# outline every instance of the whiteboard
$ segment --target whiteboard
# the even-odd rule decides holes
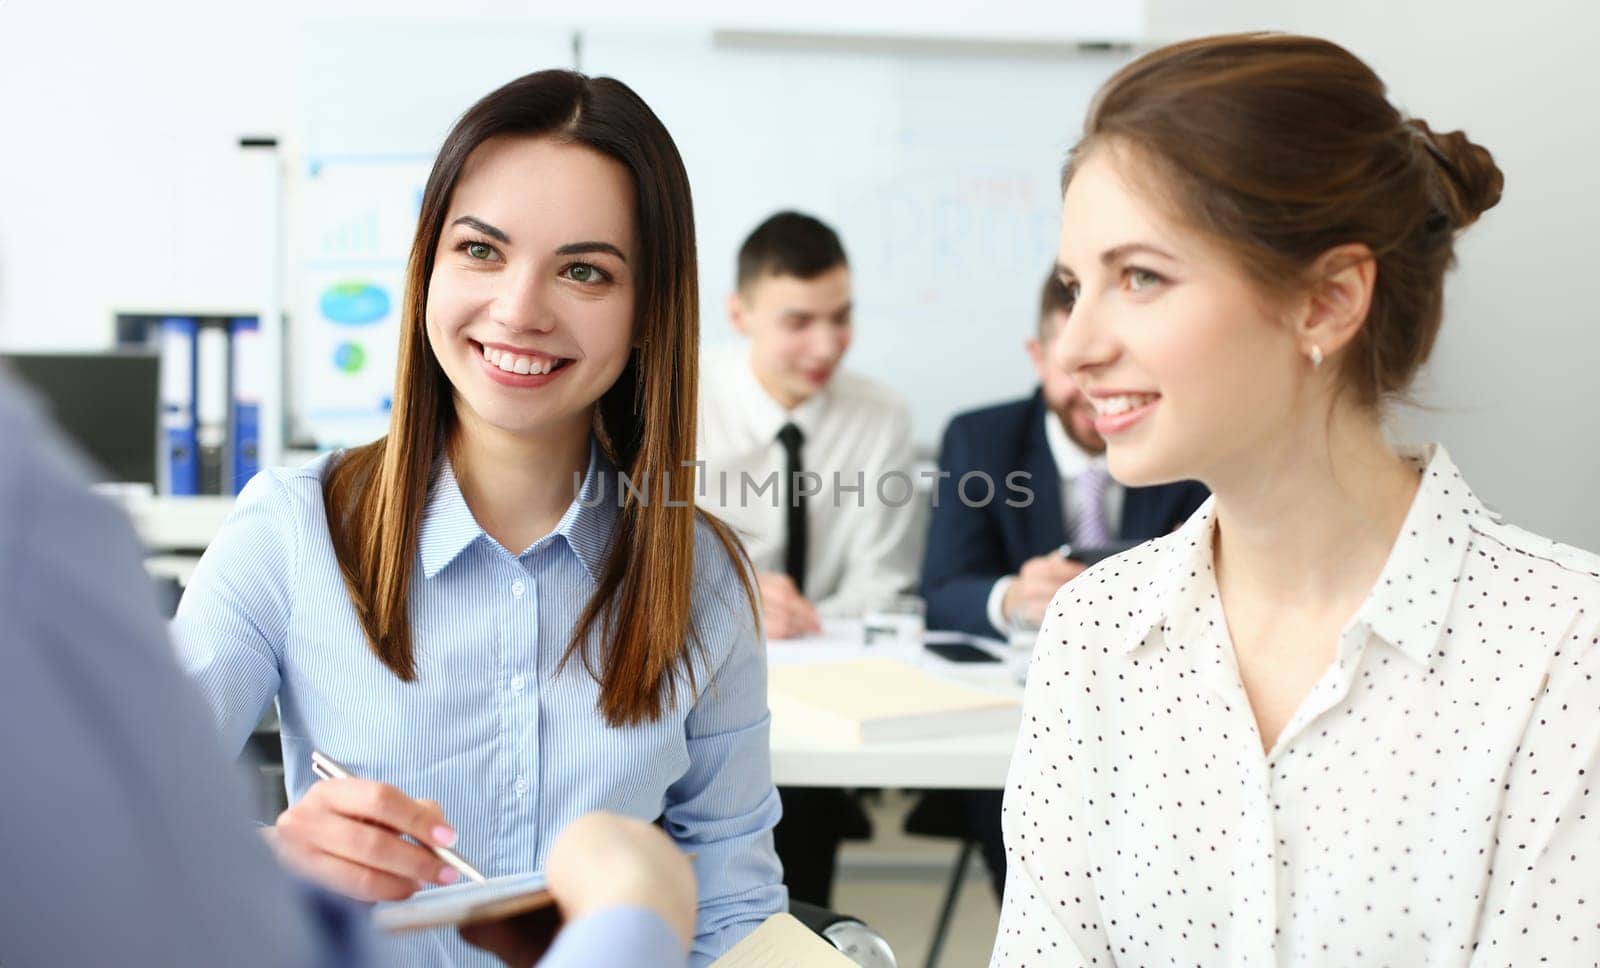
[[[361,156],[312,156],[301,171],[300,263],[289,366],[297,426],[325,446],[358,444],[386,433],[396,367],[406,262],[432,157],[398,154]]]
[[[810,43],[728,43],[705,33],[670,34],[591,30],[583,33],[580,63],[584,73],[613,75],[631,85],[663,119],[684,157],[694,191],[699,251],[703,339],[708,345],[737,339],[724,315],[725,297],[734,287],[736,250],[750,230],[773,211],[793,207],[817,216],[839,230],[852,266],[856,303],[854,340],[844,365],[890,385],[910,401],[918,444],[932,448],[954,412],[1031,393],[1035,379],[1022,345],[1035,325],[1039,289],[1058,247],[1059,169],[1094,92],[1128,55],[1044,50]]]
[[[291,415],[322,446],[359,442],[383,432],[391,386],[405,251],[427,165],[455,116],[500,82],[541,67],[574,65],[591,75],[613,75],[633,87],[663,119],[685,159],[695,196],[703,338],[708,345],[735,339],[722,309],[733,284],[736,249],[757,222],[781,208],[798,208],[831,223],[842,235],[855,278],[855,336],[845,366],[886,383],[909,400],[917,442],[931,449],[952,413],[1031,392],[1034,378],[1022,345],[1034,328],[1038,290],[1056,251],[1060,164],[1093,93],[1127,55],[1058,48],[721,39],[708,30],[661,31],[587,30],[574,34],[517,22],[500,31],[435,24],[334,24],[315,26],[307,40],[305,164],[298,166],[296,258],[292,258]],[[342,301],[373,314],[385,300],[390,314],[360,324],[330,318],[325,309]]]
[[[454,120],[479,98],[508,81],[538,69],[572,66],[572,34],[566,30],[520,21],[375,21],[362,19],[313,22],[306,27],[300,91],[302,133],[291,168],[287,304],[292,308],[286,352],[290,426],[294,442],[326,448],[359,444],[386,433],[395,373],[405,270],[425,182],[435,154]]]

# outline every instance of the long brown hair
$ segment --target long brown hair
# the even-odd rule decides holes
[[[681,499],[695,450],[698,349],[697,263],[690,185],[676,146],[658,118],[632,90],[616,80],[551,69],[516,79],[478,101],[457,121],[442,145],[427,181],[407,270],[398,363],[389,434],[348,453],[325,475],[323,497],[332,541],[345,583],[372,652],[401,680],[417,679],[408,606],[421,522],[434,468],[455,424],[452,389],[426,337],[425,310],[434,259],[454,187],[471,152],[489,138],[508,135],[547,136],[588,147],[623,164],[635,179],[640,244],[634,349],[621,375],[596,404],[595,435],[612,462],[640,487],[641,494],[624,487],[610,553],[562,661],[578,655],[601,685],[600,713],[613,726],[657,719],[674,699],[680,681],[694,687],[690,651],[697,639],[691,624],[696,516],[705,519],[738,570],[753,616],[756,606],[748,559],[730,529]],[[597,629],[601,646],[598,666],[581,644]],[[666,501],[669,477],[678,477],[678,501]]]
[[[1499,201],[1504,179],[1489,153],[1458,131],[1436,134],[1422,120],[1406,118],[1387,98],[1384,83],[1365,63],[1337,44],[1311,37],[1260,33],[1208,37],[1166,46],[1135,60],[1107,81],[1094,99],[1080,140],[1063,169],[1063,188],[1087,155],[1103,146],[1130,151],[1147,188],[1196,229],[1231,251],[1240,265],[1270,293],[1289,293],[1308,283],[1307,272],[1320,255],[1341,244],[1363,243],[1373,252],[1378,270],[1367,321],[1343,357],[1340,384],[1366,406],[1402,395],[1431,351],[1441,322],[1444,274],[1454,260],[1454,235]]]

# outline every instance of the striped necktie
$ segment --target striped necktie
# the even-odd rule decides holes
[[[1110,480],[1108,468],[1103,463],[1095,463],[1071,480],[1070,484],[1073,519],[1071,526],[1071,544],[1084,548],[1104,547],[1112,541],[1112,535],[1105,514],[1105,494]]]

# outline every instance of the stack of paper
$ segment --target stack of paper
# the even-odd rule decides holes
[[[910,664],[888,658],[863,658],[851,660],[777,666],[770,669],[769,702],[775,720],[781,718],[789,729],[826,741],[855,744],[887,740],[923,739],[1015,728],[1018,705],[1016,699],[939,679]]]

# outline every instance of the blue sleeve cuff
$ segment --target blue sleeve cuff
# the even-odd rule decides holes
[[[330,968],[346,968],[374,963],[375,938],[371,924],[369,907],[335,894],[308,881],[295,877],[295,882],[305,906],[311,913],[317,936],[318,948],[324,959],[318,963]]]
[[[617,907],[601,910],[568,925],[559,932],[550,950],[539,963],[539,968],[610,968],[617,965],[628,965],[640,968],[683,968],[686,964],[683,944],[663,917],[649,910],[637,907]]]

